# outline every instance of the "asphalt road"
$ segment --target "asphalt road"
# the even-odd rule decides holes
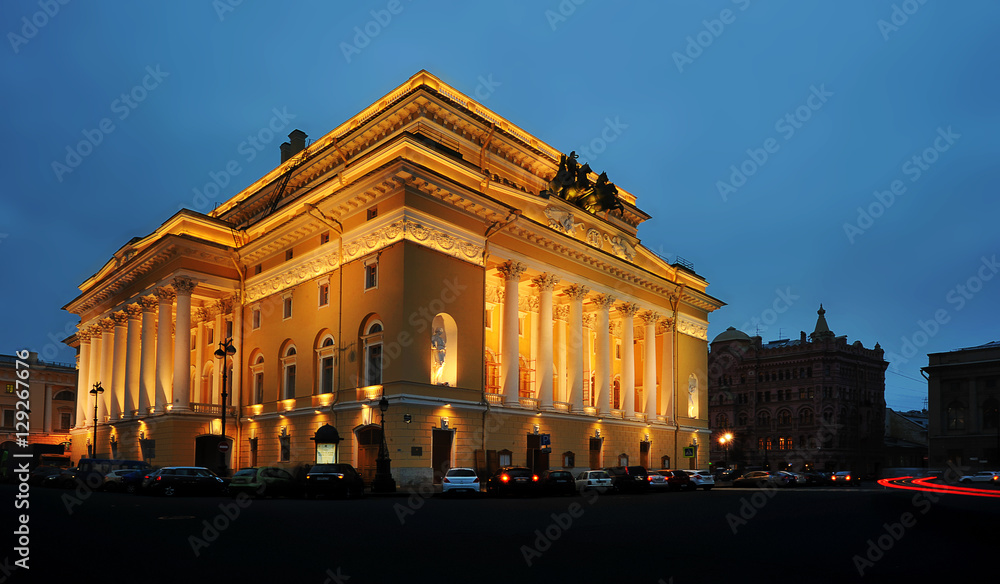
[[[961,577],[995,569],[1000,500],[891,490],[872,485],[868,488],[755,490],[751,489],[717,489],[707,492],[512,499],[423,497],[368,497],[362,500],[231,499],[202,497],[164,498],[105,493],[76,497],[73,491],[33,488],[29,494],[30,570],[6,573],[18,557],[10,537],[0,556],[0,581],[99,581],[152,582],[386,582],[621,582],[679,584],[687,582],[924,582],[935,576]],[[23,509],[14,509],[16,489],[10,485],[0,485],[4,524],[16,527]]]

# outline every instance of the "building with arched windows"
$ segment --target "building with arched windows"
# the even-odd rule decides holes
[[[123,456],[149,459],[158,464],[202,464],[215,467],[225,411],[229,469],[259,464],[302,465],[315,463],[318,429],[329,423],[340,436],[335,458],[356,465],[370,482],[383,435],[378,400],[388,399],[384,427],[393,476],[400,485],[429,483],[448,466],[470,466],[486,471],[502,463],[570,469],[615,465],[620,459],[652,467],[705,465],[707,453],[696,448],[708,438],[706,371],[708,314],[723,305],[706,292],[707,282],[688,264],[669,263],[641,245],[637,226],[650,218],[636,206],[637,197],[489,110],[426,72],[421,72],[312,144],[296,129],[282,147],[281,164],[208,214],[181,210],[149,235],[126,242],[65,308],[81,317],[80,332],[69,340],[79,350],[81,387],[101,381],[108,390],[98,401],[97,451],[102,454],[113,435]],[[72,436],[75,455],[82,454],[89,423],[80,415]],[[213,355],[220,342],[231,338],[236,351],[224,364]],[[77,411],[95,407],[83,392]],[[695,456],[683,459],[685,446],[694,446]]]
[[[847,470],[864,475],[877,473],[883,462],[883,443],[885,412],[884,373],[887,366],[880,345],[868,350],[858,340],[849,345],[846,336],[837,337],[828,327],[824,309],[820,305],[816,326],[809,336],[803,331],[798,340],[781,339],[764,344],[759,336],[752,337],[732,327],[713,338],[709,360],[709,417],[713,434],[711,457],[712,462],[736,462],[744,465],[782,469],[833,471]],[[720,442],[719,438],[732,434],[732,442]]]

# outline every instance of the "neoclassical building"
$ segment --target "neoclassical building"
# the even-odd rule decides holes
[[[785,339],[764,343],[759,336],[751,337],[731,327],[713,339],[709,359],[709,412],[713,434],[711,457],[713,462],[733,462],[779,470],[789,467],[795,470],[849,471],[863,475],[876,474],[884,463],[885,388],[884,373],[888,364],[879,345],[867,350],[859,340],[848,345],[847,336],[836,336],[829,327],[821,304],[814,331],[795,340]],[[718,438],[727,434],[734,436],[731,444],[720,443]]]
[[[146,458],[157,464],[218,464],[224,407],[230,469],[268,463],[291,467],[333,459],[356,465],[370,481],[382,436],[379,398],[386,397],[385,434],[394,477],[400,485],[428,483],[447,466],[472,466],[485,472],[499,464],[578,469],[626,464],[694,467],[707,465],[707,411],[707,315],[724,304],[706,293],[707,282],[689,267],[669,263],[641,245],[636,229],[650,217],[637,207],[635,196],[486,108],[424,71],[309,145],[297,129],[281,147],[281,164],[207,215],[183,209],[147,236],[128,241],[65,308],[80,317],[79,333],[68,342],[79,349],[79,396],[73,440],[74,456],[86,454],[94,401],[86,389],[101,381],[96,451],[107,454],[113,436],[120,458]],[[342,440],[331,447],[312,439],[328,423]],[[220,342],[231,338],[235,353],[223,360],[214,356]]]

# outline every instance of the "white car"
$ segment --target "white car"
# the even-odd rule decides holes
[[[711,490],[715,485],[715,480],[709,471],[703,470],[684,470],[690,477],[693,489],[696,489],[700,488],[706,491]]]
[[[1000,472],[994,471],[981,471],[971,475],[962,476],[959,480],[963,483],[983,482],[996,484],[1000,483]]]
[[[576,478],[575,482],[577,491],[581,493],[585,491],[594,491],[602,493],[613,490],[612,480],[609,474],[603,470],[591,470],[581,472]]]
[[[472,493],[480,493],[480,483],[479,478],[475,470],[471,468],[456,467],[448,469],[442,479],[442,493],[446,495],[463,492]]]

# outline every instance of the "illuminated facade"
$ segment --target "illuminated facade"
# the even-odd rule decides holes
[[[849,345],[846,336],[837,337],[828,327],[824,309],[820,306],[815,330],[808,336],[802,331],[798,340],[784,339],[763,344],[760,336],[751,337],[731,327],[713,339],[709,359],[709,413],[713,434],[711,461],[736,461],[748,465],[782,470],[789,466],[795,470],[849,471],[866,475],[877,473],[883,464],[885,412],[884,373],[887,366],[880,345],[867,350],[859,340]],[[727,449],[718,443],[718,438],[727,433],[733,434],[733,442]]]
[[[946,468],[949,463],[970,471],[1000,468],[1000,341],[994,341],[983,345],[928,355],[929,365],[922,370],[928,378],[928,435],[930,464],[931,468]]]
[[[689,268],[670,264],[639,244],[637,226],[648,218],[628,193],[423,71],[311,145],[297,129],[282,148],[282,164],[207,215],[181,210],[150,235],[125,244],[65,308],[81,317],[80,333],[70,341],[80,353],[80,386],[112,388],[99,401],[98,453],[115,435],[121,457],[153,457],[155,464],[217,464],[221,426],[222,362],[212,354],[220,341],[231,336],[237,352],[227,363],[230,385],[226,435],[233,441],[228,467],[314,464],[316,456],[315,432],[326,423],[342,437],[334,457],[357,466],[370,482],[382,433],[377,401],[384,395],[390,403],[384,422],[393,475],[399,485],[429,483],[443,467],[470,466],[486,470],[500,463],[578,469],[627,463],[694,467],[708,463],[705,452],[685,462],[682,447],[707,440],[706,360],[708,314],[723,304],[705,293],[707,282]],[[79,415],[72,448],[82,454],[88,423]],[[93,403],[81,398],[78,411],[93,410]]]

